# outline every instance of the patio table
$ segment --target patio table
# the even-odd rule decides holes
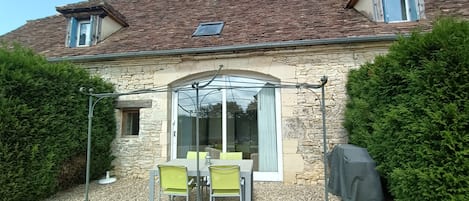
[[[225,160],[211,159],[211,165],[240,165],[240,174],[243,179],[244,177],[244,195],[245,201],[252,201],[253,176],[253,160]],[[167,162],[160,164],[171,165],[182,165],[187,167],[188,172],[188,176],[197,176],[197,165],[196,160],[186,159],[174,159]],[[149,191],[150,201],[154,201],[155,177],[158,176],[158,168],[156,164],[150,171],[149,187],[150,187]],[[209,176],[209,172],[208,165],[205,164],[205,160],[199,160],[199,164],[200,174],[201,177],[205,176]]]

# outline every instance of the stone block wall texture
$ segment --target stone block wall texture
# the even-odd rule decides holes
[[[328,45],[257,51],[238,53],[227,53],[154,57],[146,57],[108,61],[85,62],[81,64],[92,73],[114,84],[117,92],[126,92],[144,89],[169,89],[175,84],[185,79],[194,78],[204,75],[213,75],[221,64],[223,73],[261,74],[276,78],[283,84],[294,84],[298,83],[319,84],[322,76],[328,76],[328,81],[325,87],[325,101],[327,141],[329,151],[335,144],[347,143],[347,135],[342,125],[346,99],[347,99],[345,85],[349,71],[367,62],[372,62],[377,55],[386,53],[390,43],[386,42],[334,45]],[[283,157],[283,182],[287,184],[324,184],[323,142],[323,133],[321,103],[321,89],[291,88],[282,88],[280,93],[281,103],[281,121]],[[149,170],[157,164],[168,160],[170,156],[171,116],[171,91],[164,92],[122,96],[118,100],[152,100],[152,108],[141,108],[140,113],[140,134],[136,136],[122,136],[119,122],[117,128],[116,138],[113,144],[113,154],[117,157],[113,163],[115,167],[114,173],[120,176],[142,177],[146,179]],[[118,123],[121,118],[121,111],[116,109],[116,115]]]

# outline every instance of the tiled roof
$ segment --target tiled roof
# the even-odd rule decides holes
[[[134,52],[215,47],[293,41],[368,36],[386,35],[407,32],[416,26],[421,26],[428,29],[432,19],[441,14],[446,15],[451,14],[469,16],[469,4],[467,0],[453,0],[449,3],[444,0],[426,0],[425,9],[426,19],[416,22],[386,24],[373,22],[368,19],[353,9],[345,9],[350,0],[230,0],[107,0],[106,2],[122,15],[128,25],[93,47],[65,48],[65,41],[67,24],[64,16],[58,15],[30,21],[20,28],[1,37],[9,41],[16,40],[32,48],[48,57],[58,57],[84,55],[114,54]],[[225,25],[220,36],[192,37],[194,31],[200,22],[224,21]],[[73,8],[74,4],[60,8]],[[86,1],[77,5],[87,4]]]

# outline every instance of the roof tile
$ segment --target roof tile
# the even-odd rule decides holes
[[[123,16],[128,25],[94,46],[89,47],[71,48],[65,47],[65,40],[67,24],[64,16],[58,15],[29,21],[23,26],[1,37],[7,40],[16,40],[49,57],[58,57],[80,55],[91,55],[146,51],[240,45],[286,41],[322,39],[380,35],[404,33],[418,26],[428,29],[432,20],[441,14],[469,17],[469,4],[467,0],[454,0],[449,3],[443,0],[427,0],[425,5],[427,18],[418,22],[389,24],[372,22],[355,10],[344,8],[350,0],[239,0],[235,1],[209,0],[107,0],[106,2]],[[191,37],[199,22],[224,21],[225,25],[220,36],[196,37]],[[72,8],[66,6],[61,8]]]

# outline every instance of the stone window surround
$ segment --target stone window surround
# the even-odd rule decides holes
[[[138,112],[140,115],[139,110],[142,108],[151,108],[152,106],[152,100],[118,100],[116,104],[116,108],[120,110],[121,114],[121,136],[124,137],[138,137],[138,133],[137,135],[132,135],[126,134],[124,133],[125,121],[126,121],[125,114]]]

